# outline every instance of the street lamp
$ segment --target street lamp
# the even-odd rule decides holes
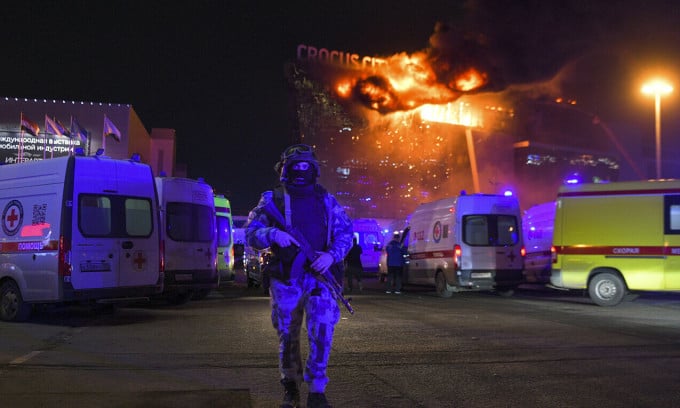
[[[655,99],[655,129],[656,151],[656,178],[661,179],[661,138],[660,115],[661,96],[669,94],[673,91],[673,86],[663,80],[655,79],[643,85],[641,89],[642,93],[649,95],[654,95]]]

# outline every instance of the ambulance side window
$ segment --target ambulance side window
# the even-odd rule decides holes
[[[98,237],[149,237],[153,230],[153,214],[151,202],[148,198],[140,198],[117,196],[102,196],[82,193],[79,197],[78,216],[78,226],[83,236]]]
[[[151,203],[149,199],[127,198],[125,201],[125,217],[126,233],[130,236],[145,237],[150,235],[152,231],[152,218]]]
[[[79,205],[79,227],[84,235],[103,236],[111,234],[111,216],[112,210],[110,198],[103,196],[85,195],[81,195]]]
[[[513,216],[499,215],[497,219],[498,229],[498,245],[512,245],[518,242],[518,233],[517,222],[516,217]]]
[[[464,241],[470,245],[488,245],[489,242],[487,216],[465,216],[463,219],[463,233],[465,238]]]
[[[182,202],[167,202],[166,221],[166,231],[169,237],[174,241],[195,242],[211,242],[215,237],[215,218],[214,211],[208,206]]]
[[[225,247],[231,245],[231,241],[232,233],[229,222],[229,218],[224,216],[218,216],[216,217],[218,236],[218,246]]]
[[[465,243],[472,246],[500,246],[513,245],[517,243],[519,239],[517,217],[510,215],[502,215],[488,214],[486,215],[469,215],[463,217],[463,235]]]
[[[668,195],[664,197],[664,224],[665,234],[680,234],[680,195]]]

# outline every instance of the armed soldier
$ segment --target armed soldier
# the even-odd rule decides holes
[[[245,236],[249,245],[257,249],[271,248],[273,257],[268,266],[273,324],[279,338],[279,365],[281,380],[285,393],[281,408],[297,407],[300,400],[300,385],[303,380],[308,384],[307,408],[329,407],[325,394],[328,378],[326,372],[335,327],[341,315],[332,284],[336,284],[329,269],[342,263],[352,244],[352,222],[335,198],[316,182],[321,172],[312,147],[302,144],[291,146],[285,150],[275,168],[280,177],[281,185],[272,190],[263,193],[257,206],[250,213]],[[309,354],[303,371],[300,344],[301,328],[305,312],[309,345]],[[299,248],[306,244],[316,253],[315,257],[306,256]],[[291,227],[299,233],[300,241],[287,232]],[[272,213],[285,214],[285,226]],[[318,278],[330,275],[330,280]]]

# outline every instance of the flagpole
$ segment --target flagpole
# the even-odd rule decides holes
[[[103,154],[106,154],[106,148],[105,150],[106,140],[106,131],[105,133],[106,127],[106,115],[104,115],[104,120],[102,134],[102,148],[104,152]]]
[[[23,137],[24,133],[23,126],[23,112],[21,112],[20,121],[20,139],[18,151],[18,162],[22,162],[23,150]]]
[[[73,148],[73,139],[72,128],[73,130],[72,122],[73,124],[72,118],[72,114],[71,116],[71,121],[69,127],[70,136],[69,139],[69,156],[70,156],[74,155]]]
[[[47,131],[48,127],[47,118],[47,114],[45,117],[45,130],[44,141],[43,160],[47,159],[46,158],[46,154],[47,136]]]

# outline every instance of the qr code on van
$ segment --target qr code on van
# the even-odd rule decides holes
[[[33,205],[32,216],[32,224],[35,225],[40,224],[44,224],[46,219],[46,212],[47,204],[43,203],[44,204],[35,204]]]

